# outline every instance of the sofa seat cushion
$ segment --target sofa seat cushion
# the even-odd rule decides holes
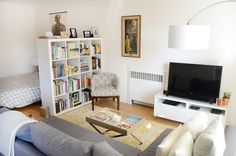
[[[74,124],[56,117],[51,117],[46,119],[42,122],[44,122],[53,127],[73,137],[83,141],[93,142],[96,143],[105,141],[106,142],[113,148],[117,151],[125,156],[137,156],[141,151],[135,148],[128,145],[122,143],[114,139],[100,134],[96,132],[93,132],[80,126]]]
[[[115,156],[124,156],[118,152],[107,143],[105,142],[98,142],[100,143],[93,144],[93,156],[112,156],[110,155]]]
[[[27,141],[22,140],[20,139],[16,139],[15,142],[14,146],[15,156],[46,156],[36,148],[35,147],[33,144]]]
[[[31,125],[31,131],[32,141],[35,147],[37,148],[46,155],[53,156],[92,156],[92,143],[90,142],[81,141],[70,136],[46,124],[42,122],[40,122],[35,124]]]

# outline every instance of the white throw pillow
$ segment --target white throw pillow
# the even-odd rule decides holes
[[[182,125],[180,125],[170,133],[161,143],[161,144],[157,146],[156,152],[156,156],[168,156],[168,154],[172,146],[179,138],[182,134],[183,133],[182,130]]]
[[[194,140],[196,140],[197,136],[207,127],[208,123],[208,117],[206,113],[201,112],[199,113],[198,113],[194,116],[188,121],[183,125],[183,129],[185,132],[188,131],[192,134]]]
[[[185,132],[173,146],[170,151],[169,156],[192,156],[193,145],[194,143],[193,138],[190,132],[188,131],[186,132]]]
[[[223,156],[224,151],[226,147],[225,141],[224,128],[221,118],[217,118],[200,134],[196,140],[194,145],[193,156]]]

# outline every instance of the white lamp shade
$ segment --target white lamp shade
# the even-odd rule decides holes
[[[209,38],[210,28],[209,26],[197,25],[173,25],[169,26],[169,37],[168,46],[169,48],[180,49],[199,50],[208,49]]]

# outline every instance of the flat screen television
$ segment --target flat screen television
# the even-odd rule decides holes
[[[214,103],[215,101],[219,96],[221,80],[223,66],[207,65],[194,64],[178,63],[170,62],[169,69],[168,89],[167,94],[170,95],[197,100],[203,101],[211,103]]]

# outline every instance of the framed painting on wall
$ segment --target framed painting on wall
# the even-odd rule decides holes
[[[141,22],[141,16],[139,15],[134,15],[132,16],[122,16],[121,19],[121,29],[122,35],[121,33],[122,49],[122,56],[125,57],[131,57],[140,58],[140,48]]]

